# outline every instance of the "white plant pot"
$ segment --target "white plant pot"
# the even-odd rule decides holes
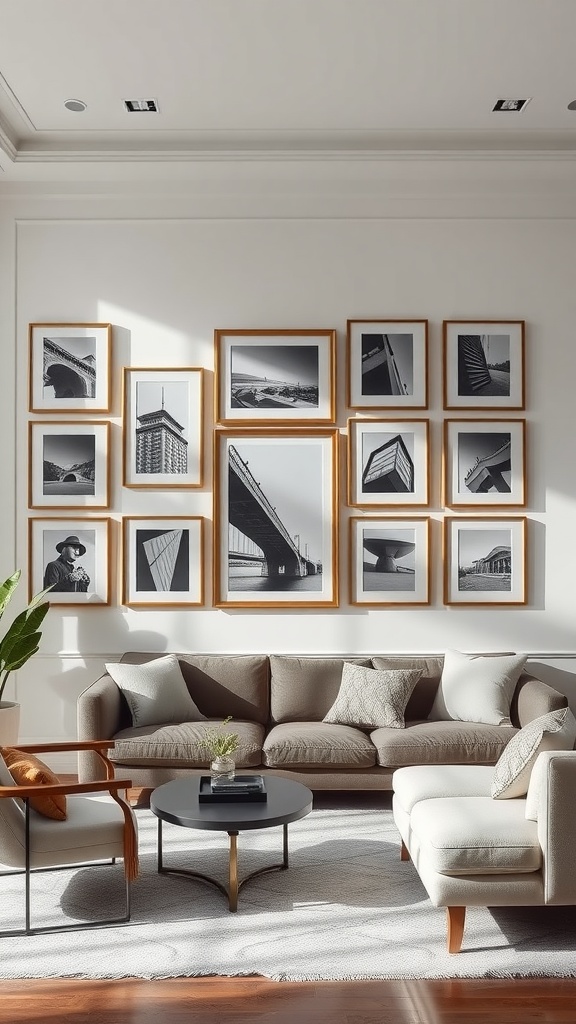
[[[12,746],[17,744],[19,734],[20,716],[20,704],[14,702],[4,701],[0,701],[0,746]]]

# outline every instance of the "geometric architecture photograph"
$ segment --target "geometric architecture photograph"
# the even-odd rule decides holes
[[[444,424],[444,463],[445,503],[453,507],[512,507],[523,508],[526,502],[526,420],[453,420],[445,419]]]
[[[135,517],[125,516],[123,522],[123,604],[133,607],[185,607],[200,606],[203,602],[203,568],[202,561],[204,521],[202,517]]]
[[[526,522],[524,518],[510,519],[474,519],[445,517],[444,532],[445,604],[522,604],[526,603]]]
[[[444,408],[523,409],[525,405],[524,335],[525,321],[443,321],[443,372]]]
[[[347,320],[347,404],[352,408],[399,408],[414,409],[427,407],[427,346],[428,320],[383,321]]]
[[[428,518],[404,519],[387,519],[350,517],[350,599],[352,604],[373,605],[424,605],[429,603],[429,522]]]
[[[428,504],[428,420],[405,421],[377,419],[350,419],[349,424],[348,449],[348,476],[349,504],[355,506],[386,506],[395,507],[424,505]]]

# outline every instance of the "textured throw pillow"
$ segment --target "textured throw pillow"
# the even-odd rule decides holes
[[[454,650],[447,650],[440,682],[430,714],[430,720],[439,721],[452,720],[497,725],[511,726],[510,707],[516,685],[526,661],[525,655],[488,656],[467,655]]]
[[[340,689],[335,702],[324,718],[324,722],[350,725],[362,728],[376,728],[381,727],[404,728],[404,712],[409,698],[417,682],[421,675],[421,671],[405,670],[382,671],[350,664],[345,662],[342,669],[342,679]]]
[[[570,709],[566,707],[539,717],[526,725],[509,741],[495,766],[491,790],[491,794],[494,799],[507,799],[525,796],[528,790],[532,769],[539,753],[544,750],[564,750],[573,748],[576,737],[576,720]]]
[[[9,771],[15,782],[20,785],[56,785],[60,783],[58,776],[44,763],[32,754],[21,751],[15,748],[1,747],[0,752]],[[65,820],[67,816],[66,796],[62,794],[40,794],[29,797],[30,806],[42,816],[55,820]]]
[[[131,711],[134,726],[142,726],[178,722],[205,720],[206,716],[199,710],[189,693],[176,655],[168,655],[140,665],[121,663],[111,663],[104,665],[107,671],[124,695]]]

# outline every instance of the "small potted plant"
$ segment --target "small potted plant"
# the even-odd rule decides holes
[[[235,776],[235,763],[233,755],[239,746],[239,738],[237,734],[224,729],[233,718],[229,716],[222,722],[220,727],[207,729],[201,743],[202,747],[206,750],[210,760],[210,770],[215,782],[233,780]]]
[[[43,600],[51,587],[34,596],[25,610],[15,617],[0,643],[0,745],[7,745],[17,742],[19,729],[20,707],[18,703],[2,700],[5,687],[10,674],[24,665],[38,650],[41,637],[40,626],[49,608],[49,602]],[[0,619],[4,613],[19,582],[22,570],[18,570],[0,585]]]

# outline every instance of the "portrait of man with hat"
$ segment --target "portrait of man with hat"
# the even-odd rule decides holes
[[[86,553],[86,548],[77,535],[70,535],[55,545],[59,557],[46,565],[44,576],[44,588],[51,587],[53,592],[87,592],[90,584],[90,577],[82,566],[76,564],[78,559]]]

